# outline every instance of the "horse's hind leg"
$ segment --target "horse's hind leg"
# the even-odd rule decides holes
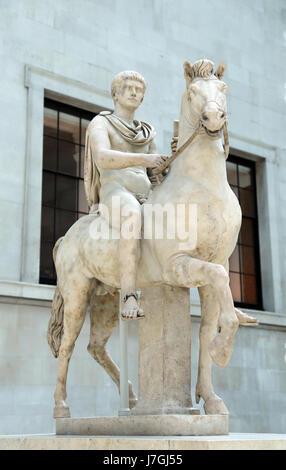
[[[54,396],[55,400],[54,418],[70,417],[69,409],[65,402],[67,394],[66,393],[66,385],[69,362],[74,348],[75,342],[80,332],[84,322],[87,310],[88,300],[89,280],[77,277],[74,281],[69,283],[69,287],[66,283],[65,288],[66,294],[63,294],[64,302],[64,333],[59,351],[58,366],[58,378]]]
[[[222,400],[215,394],[213,389],[211,371],[212,363],[212,359],[209,352],[209,345],[215,337],[217,332],[217,323],[220,312],[220,308],[215,291],[211,286],[207,286],[198,288],[201,302],[201,314],[200,337],[199,366],[198,364],[198,377],[196,389],[196,402],[198,403],[201,396],[204,401],[204,409],[206,414],[227,414],[228,411]]]
[[[90,310],[90,341],[87,349],[93,358],[100,364],[115,383],[120,393],[120,372],[118,367],[109,354],[106,348],[106,344],[119,320],[119,301],[118,294],[115,296],[108,295],[99,297],[93,296],[91,301]],[[134,407],[138,401],[133,389],[131,382],[129,382],[129,404],[130,408]]]

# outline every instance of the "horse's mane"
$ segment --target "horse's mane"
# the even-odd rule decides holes
[[[197,61],[191,66],[191,75],[190,77],[192,81],[196,78],[205,78],[203,79],[217,78],[214,72],[214,63],[210,60],[206,59],[202,59]]]

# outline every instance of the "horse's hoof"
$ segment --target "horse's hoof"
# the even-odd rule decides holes
[[[218,397],[214,398],[211,398],[207,400],[204,404],[204,410],[206,415],[227,415],[230,413],[229,412],[223,401]]]
[[[139,315],[132,317],[134,316],[130,317],[132,316],[129,317],[121,315],[121,319],[124,321],[137,320],[144,319],[145,317],[145,315],[143,314]]]
[[[134,408],[137,404],[138,403],[138,399],[136,397],[134,398],[130,398],[129,401],[129,407],[130,409]]]
[[[198,387],[197,385],[196,390],[195,396],[196,404],[199,404],[201,397],[201,395]]]
[[[210,355],[215,364],[223,368],[226,367],[231,357],[233,349],[233,341],[225,341],[219,334],[211,343],[208,348],[209,350]]]
[[[258,326],[259,324],[258,320],[254,317],[250,316],[236,308],[235,309],[235,313],[239,322],[239,326]]]
[[[62,405],[56,405],[54,408],[53,416],[55,419],[58,418],[69,418],[71,417],[69,408],[66,404],[66,406]]]

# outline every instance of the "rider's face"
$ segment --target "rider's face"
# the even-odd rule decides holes
[[[131,110],[136,110],[141,103],[144,97],[144,87],[142,83],[137,80],[126,79],[123,84],[116,94],[116,99],[117,103],[123,107],[127,108]]]

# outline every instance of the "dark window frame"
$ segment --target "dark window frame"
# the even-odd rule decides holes
[[[236,156],[234,152],[228,156],[228,161],[237,165],[237,171],[238,185],[230,185],[232,186],[236,186],[239,194],[240,194],[239,177],[238,165],[250,168],[253,187],[253,192],[254,196],[253,200],[254,206],[255,216],[253,217],[242,214],[243,218],[249,218],[253,220],[254,236],[254,243],[255,275],[252,276],[256,278],[256,286],[257,300],[256,304],[235,301],[234,303],[236,307],[258,310],[263,310],[262,286],[261,273],[260,253],[259,232],[259,219],[257,201],[256,167],[256,162],[239,156]],[[234,272],[240,274],[240,286],[241,292],[243,292],[242,277],[243,272],[241,268],[242,263],[241,258],[241,253],[240,246],[249,246],[247,244],[241,243],[240,234],[239,235],[237,246],[239,246],[239,251],[238,249],[240,269],[239,272]],[[248,277],[252,274],[247,273]]]
[[[56,273],[53,265],[53,278],[46,277],[41,273],[42,261],[42,246],[50,244],[54,246],[56,239],[56,216],[58,212],[74,214],[75,221],[81,216],[85,215],[87,213],[79,209],[79,205],[80,181],[84,180],[83,176],[81,173],[81,159],[83,159],[85,142],[82,142],[82,128],[81,123],[83,119],[90,121],[94,118],[96,114],[76,107],[71,105],[62,103],[48,98],[44,98],[44,108],[52,109],[57,112],[57,125],[56,136],[46,135],[44,130],[43,137],[43,144],[45,137],[56,140],[56,169],[53,170],[45,167],[44,162],[44,154],[43,158],[42,180],[44,188],[44,179],[46,174],[54,175],[54,187],[53,204],[45,204],[42,196],[42,218],[43,216],[43,208],[53,209],[53,217],[52,240],[43,239],[43,222],[42,220],[41,237],[40,272],[40,276],[39,283],[56,285]],[[73,144],[79,146],[79,153],[78,170],[77,174],[71,174],[61,170],[59,170],[59,146],[60,142],[71,142],[59,136],[59,130],[60,126],[59,119],[61,112],[75,116],[79,118],[79,142]],[[57,181],[58,177],[62,177],[69,178],[75,182],[76,188],[76,198],[75,209],[69,209],[60,207],[57,203]],[[52,249],[49,256],[52,256]]]

